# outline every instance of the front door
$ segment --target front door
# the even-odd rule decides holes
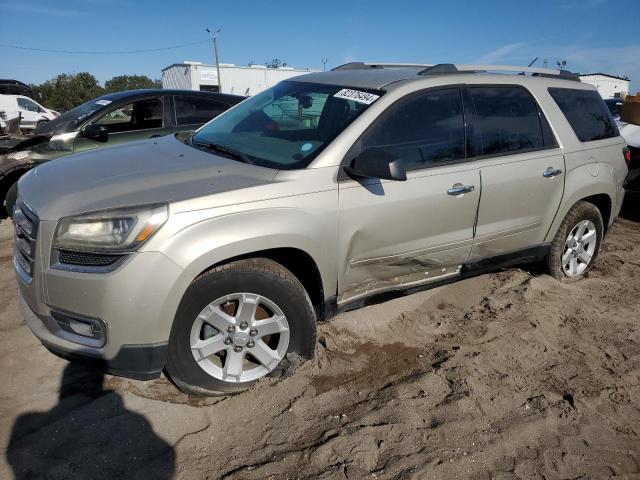
[[[106,143],[84,137],[79,133],[74,142],[74,153],[89,149],[107,146],[114,146],[122,143],[156,137],[171,133],[170,127],[165,119],[165,115],[162,96],[138,100],[112,109],[92,122],[93,124],[106,126],[109,132],[108,139]]]
[[[28,129],[36,128],[37,124],[42,118],[40,114],[40,107],[34,102],[30,99],[26,97],[17,97],[16,99],[18,107],[18,111],[21,115],[22,119],[20,124],[22,128],[30,128]]]
[[[480,196],[480,179],[477,165],[465,161],[465,128],[460,89],[454,88],[419,91],[389,108],[366,132],[346,160],[369,147],[381,148],[401,158],[407,171],[407,181],[341,178],[339,185],[339,264],[338,304],[377,292],[410,287],[459,275],[461,267],[470,254],[473,238],[474,224]]]
[[[470,86],[469,91],[475,107],[474,138],[479,157],[476,163],[480,170],[482,179],[482,194],[478,214],[477,226],[472,255],[473,260],[508,254],[521,255],[525,250],[541,245],[556,214],[564,191],[564,156],[556,141],[545,116],[528,90],[519,86],[502,85],[498,86]]]

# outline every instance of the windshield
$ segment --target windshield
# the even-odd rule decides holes
[[[36,129],[36,133],[43,134],[64,133],[72,131],[77,127],[81,125],[83,121],[97,112],[105,108],[112,103],[111,95],[107,95],[96,98],[78,106],[64,113],[52,120],[44,123]]]
[[[348,89],[340,86],[290,81],[285,81],[244,101],[234,108],[213,120],[200,129],[191,140],[191,145],[197,148],[209,149],[213,152],[258,165],[278,169],[296,169],[306,167],[320,152],[327,145],[372,103],[382,95],[382,91],[368,91]]]

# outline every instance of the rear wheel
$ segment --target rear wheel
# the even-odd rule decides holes
[[[178,387],[187,393],[205,395],[219,395],[242,391],[261,378],[291,368],[303,359],[312,358],[315,345],[315,313],[309,297],[301,284],[287,269],[269,259],[249,259],[228,264],[214,269],[197,278],[187,290],[180,305],[172,328],[166,369],[170,377]]]
[[[595,262],[601,245],[604,230],[602,217],[599,210],[591,203],[580,201],[573,206],[564,219],[550,247],[547,263],[549,273],[557,279],[564,281],[573,281],[581,279]]]

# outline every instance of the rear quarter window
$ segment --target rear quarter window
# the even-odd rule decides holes
[[[549,88],[549,93],[556,103],[568,121],[576,135],[581,142],[587,142],[616,137],[620,134],[610,111],[598,92],[593,90],[582,90],[563,88]]]
[[[174,101],[176,116],[176,122],[178,126],[203,124],[218,116],[229,108],[229,106],[221,102],[211,99],[192,96],[179,96],[175,95]]]

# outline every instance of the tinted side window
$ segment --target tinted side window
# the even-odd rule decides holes
[[[174,96],[176,115],[177,125],[203,124],[214,118],[229,108],[228,106],[220,102],[211,99],[195,97],[181,96]]]
[[[421,168],[435,163],[463,159],[465,155],[465,135],[462,104],[460,90],[455,88],[424,92],[413,96],[390,108],[365,135],[362,141],[362,148],[378,147],[393,153],[403,160],[406,169]]]
[[[530,94],[523,88],[508,86],[492,87],[471,87],[470,91],[476,110],[476,121],[474,125],[474,134],[477,147],[480,155],[498,155],[544,148],[544,141],[541,122],[536,102]]]
[[[585,142],[615,137],[619,135],[617,128],[609,110],[598,92],[593,90],[579,90],[563,88],[549,88],[549,92],[567,119],[579,140]]]
[[[95,124],[107,126],[109,133],[114,133],[138,130],[160,128],[163,126],[163,104],[161,98],[153,98],[138,101],[122,106],[105,114],[95,122]]]
[[[539,111],[540,119],[543,135],[543,139],[545,147],[558,147],[556,139],[546,117],[542,111]]]

